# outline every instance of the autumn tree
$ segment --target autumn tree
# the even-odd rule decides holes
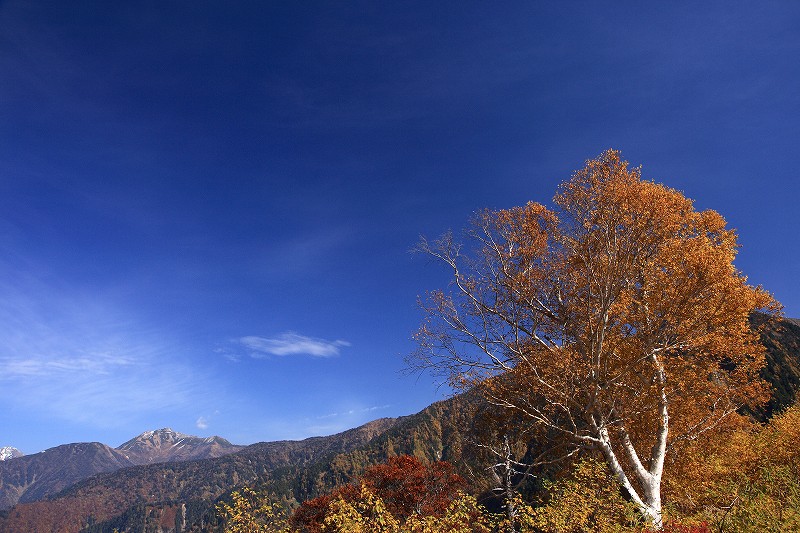
[[[546,482],[547,502],[535,508],[520,505],[522,511],[518,520],[522,531],[534,531],[545,533],[642,533],[633,505],[622,498],[616,484],[601,463],[592,458],[585,458],[577,463],[567,476],[554,483]]]
[[[665,459],[677,443],[716,428],[742,405],[763,401],[766,388],[757,375],[764,362],[764,349],[747,319],[756,310],[776,314],[778,304],[761,288],[751,286],[733,264],[738,245],[735,233],[714,210],[699,211],[679,191],[642,179],[640,169],[631,167],[612,149],[591,160],[559,188],[552,209],[533,202],[523,207],[479,213],[462,244],[448,234],[434,243],[422,238],[419,249],[443,262],[452,272],[452,288],[434,292],[421,302],[427,316],[417,335],[418,349],[409,360],[413,368],[432,370],[462,389],[477,389],[490,402],[519,416],[533,436],[546,443],[550,461],[589,447],[599,451],[614,478],[643,515],[658,528],[662,523],[661,488]]]
[[[691,465],[675,465],[682,470],[676,479],[670,479],[666,490],[676,493],[674,498],[679,504],[673,512],[681,513],[685,518],[711,523],[713,531],[800,531],[800,448],[797,444],[800,439],[800,405],[796,405],[776,415],[765,425],[753,424],[738,431],[723,442],[708,446],[705,442],[693,443],[687,451]],[[702,462],[690,460],[700,456],[704,458]]]
[[[225,523],[225,533],[290,533],[287,520],[283,515],[282,511],[278,505],[270,501],[266,496],[250,488],[246,487],[240,491],[234,491],[231,495],[231,501],[222,501],[217,504],[217,511],[222,516]]]
[[[437,461],[427,464],[410,455],[402,455],[389,458],[385,463],[375,465],[365,470],[361,480],[382,498],[394,516],[404,520],[413,514],[422,515],[434,515],[444,512],[459,490],[465,488],[466,482],[462,477],[455,473],[451,464],[443,461]]]
[[[451,503],[465,486],[465,480],[455,473],[452,466],[446,462],[435,462],[427,464],[412,456],[405,455],[388,458],[388,462],[368,467],[361,478],[352,484],[342,486],[330,493],[302,503],[292,516],[292,525],[310,533],[325,531],[326,521],[335,520],[340,528],[350,520],[370,520],[370,516],[390,516],[391,520],[402,523],[412,516],[441,516],[446,512]]]

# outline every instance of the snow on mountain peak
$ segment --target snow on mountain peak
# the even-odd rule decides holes
[[[168,427],[157,430],[149,430],[115,448],[124,454],[127,459],[137,464],[149,464],[157,462],[175,461],[216,457],[237,451],[242,448],[217,437],[202,438],[177,432]]]
[[[13,447],[8,446],[4,447],[0,447],[0,461],[4,461],[25,455],[19,450]]]
[[[169,441],[173,440],[177,440],[191,437],[188,435],[177,432],[169,428],[161,428],[163,429],[145,431],[137,437],[137,440],[152,440],[156,438],[163,441],[165,440]]]

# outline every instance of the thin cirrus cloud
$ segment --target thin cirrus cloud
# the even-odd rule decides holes
[[[339,432],[358,426],[376,418],[378,411],[388,409],[391,405],[386,404],[366,407],[344,409],[315,417],[313,420],[306,420],[307,424],[302,425],[302,434],[309,435],[328,435]]]
[[[380,410],[387,409],[392,406],[388,404],[383,405],[379,405],[358,409],[350,409],[346,411],[329,413],[327,414],[318,416],[317,419],[326,419],[347,416],[360,415]]]
[[[341,348],[350,346],[350,343],[344,340],[328,340],[301,335],[294,332],[286,332],[274,337],[246,336],[237,339],[238,343],[245,348],[251,357],[258,358],[266,357],[271,355],[280,357],[298,355],[306,355],[321,358],[329,358],[339,356]]]
[[[181,409],[192,404],[204,389],[205,377],[177,355],[176,344],[164,332],[137,322],[114,300],[101,295],[68,289],[62,285],[45,282],[31,272],[20,276],[21,269],[10,269],[0,261],[0,273],[4,274],[0,287],[4,297],[0,302],[0,402],[11,407],[14,413],[43,413],[69,422],[89,424],[96,427],[115,427],[133,420],[145,420],[152,415]]]

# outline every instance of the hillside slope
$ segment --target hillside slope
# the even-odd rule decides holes
[[[457,469],[470,478],[473,488],[480,490],[489,485],[488,477],[477,454],[477,448],[471,445],[469,431],[476,402],[468,394],[435,403],[419,413],[385,422],[379,420],[357,429],[371,429],[370,433],[359,445],[351,436],[343,447],[331,439],[338,436],[309,439],[317,444],[310,448],[294,442],[257,444],[230,457],[223,463],[219,460],[199,462],[197,466],[208,475],[224,470],[231,477],[239,481],[218,492],[218,497],[226,495],[237,486],[254,486],[291,506],[328,491],[362,473],[367,466],[382,462],[391,455],[410,454],[429,460],[446,460],[455,464]],[[85,530],[89,532],[134,531],[142,523],[168,525],[177,516],[185,515],[186,519],[179,529],[185,531],[215,531],[216,521],[212,491],[204,493],[194,490],[181,492],[178,497],[165,493],[159,503],[132,506],[119,515]],[[102,492],[112,490],[119,473],[105,480],[97,478],[63,493],[76,496],[77,500],[66,499],[58,505],[68,507],[89,496],[88,490]],[[144,472],[138,469],[124,471],[135,476],[117,490],[127,490],[144,480],[142,476],[155,480],[173,475],[162,470]],[[265,450],[275,454],[280,446],[288,447],[281,463],[273,460],[269,465],[264,464]],[[208,479],[198,478],[199,485],[209,487]],[[252,469],[257,460],[261,468]],[[303,458],[311,450],[314,456]],[[178,473],[181,478],[189,473]]]
[[[765,421],[775,413],[783,410],[797,401],[800,390],[800,319],[785,319],[776,322],[764,330],[761,337],[762,343],[767,347],[766,364],[760,375],[773,387],[771,398],[763,408],[758,410],[755,414],[761,421]],[[756,316],[752,321],[757,324],[763,323],[764,316]]]
[[[33,502],[55,493],[81,480],[99,473],[114,471],[134,464],[121,453],[101,443],[77,443],[63,445],[35,454],[23,456],[12,460],[0,462],[0,510],[9,508],[19,502]]]
[[[80,481],[102,473],[107,473],[131,466],[161,462],[182,461],[219,457],[241,450],[244,446],[237,446],[219,437],[203,438],[180,434],[167,428],[143,433],[115,449],[100,443],[75,443],[63,445],[38,453],[0,462],[0,510],[8,509],[19,502],[24,503],[43,500]]]
[[[84,531],[88,532],[137,531],[144,524],[161,531],[215,531],[214,501],[239,486],[254,486],[291,505],[327,491],[359,475],[365,467],[383,461],[391,455],[408,453],[428,460],[448,460],[469,480],[474,491],[482,491],[492,484],[485,461],[472,441],[473,412],[482,406],[480,401],[466,394],[432,405],[417,414],[397,419],[383,419],[331,437],[319,437],[306,440],[255,444],[231,455],[216,459],[135,467],[91,478],[65,490],[50,501],[17,505],[0,523],[0,531]],[[764,411],[757,414],[763,417],[790,404],[800,388],[800,325],[784,319],[763,332],[763,340],[768,349],[767,362],[763,375],[774,387],[773,399]]]
[[[89,525],[121,515],[127,510],[151,502],[211,502],[230,488],[244,484],[252,484],[270,472],[289,465],[308,465],[330,454],[355,449],[363,445],[395,423],[397,419],[381,419],[330,437],[319,437],[298,441],[285,441],[255,444],[236,453],[213,459],[135,466],[81,481],[50,500],[17,505],[0,518],[0,532],[43,531],[76,532]]]

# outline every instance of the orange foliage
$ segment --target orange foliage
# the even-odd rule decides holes
[[[474,248],[467,248],[448,235],[434,244],[423,239],[420,248],[453,269],[453,292],[436,291],[423,305],[428,317],[417,337],[420,347],[411,365],[444,373],[452,385],[479,389],[493,404],[521,415],[540,439],[560,437],[563,446],[554,450],[564,454],[583,446],[601,450],[612,472],[639,507],[656,525],[661,523],[660,487],[666,453],[677,443],[715,429],[743,405],[766,401],[768,391],[759,376],[765,350],[747,320],[755,310],[776,314],[779,306],[763,289],[751,286],[733,264],[737,249],[736,234],[716,211],[699,211],[679,191],[642,179],[640,169],[632,168],[611,149],[590,161],[558,190],[553,211],[538,203],[479,215],[469,235]]]
[[[711,531],[706,523],[702,523],[697,525],[687,525],[675,522],[670,522],[660,529],[660,530],[648,532],[649,533],[711,533]]]
[[[292,518],[293,525],[309,533],[318,533],[322,531],[325,516],[330,512],[331,504],[340,499],[349,503],[355,503],[362,495],[361,484],[381,500],[393,517],[402,522],[412,515],[437,516],[444,513],[466,483],[464,479],[454,473],[452,466],[446,462],[423,463],[413,456],[404,455],[390,458],[386,463],[373,466],[366,469],[359,483],[342,486],[330,493],[305,502],[296,510]]]

